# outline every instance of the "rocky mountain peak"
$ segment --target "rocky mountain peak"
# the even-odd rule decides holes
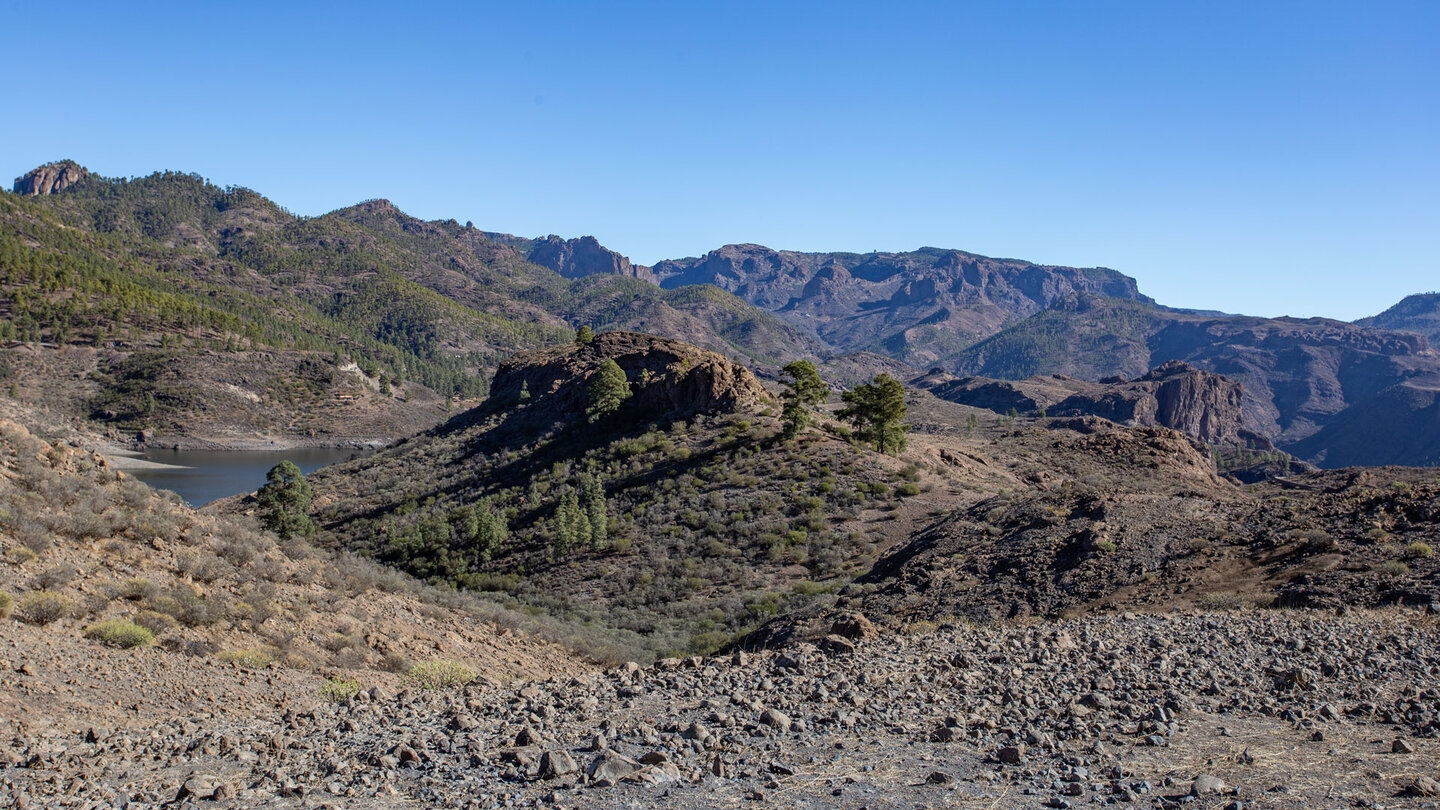
[[[564,345],[515,355],[499,367],[492,383],[491,396],[501,401],[519,401],[523,387],[535,407],[544,408],[558,418],[572,418],[584,413],[588,402],[587,389],[591,378],[605,360],[614,360],[625,373],[633,394],[626,408],[675,418],[702,413],[725,413],[754,408],[771,397],[750,371],[720,355],[684,342],[633,332],[616,331],[599,334],[590,343]]]
[[[88,177],[90,173],[85,168],[70,160],[64,160],[37,167],[14,181],[13,189],[14,193],[32,196],[38,196],[58,193],[68,187]]]
[[[601,245],[593,235],[567,239],[552,234],[536,242],[527,255],[527,259],[533,263],[550,268],[566,278],[577,278],[598,274],[622,275],[649,278],[649,269],[633,265],[628,258]]]

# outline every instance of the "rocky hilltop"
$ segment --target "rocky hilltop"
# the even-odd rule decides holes
[[[1409,296],[1380,314],[1355,321],[1357,325],[1419,334],[1428,338],[1433,344],[1440,341],[1440,292],[1431,292]]]
[[[15,180],[13,186],[14,193],[31,196],[43,196],[57,193],[89,176],[89,172],[83,167],[71,161],[67,160],[44,165],[30,171]]]
[[[614,360],[625,373],[633,395],[627,406],[643,413],[662,413],[673,418],[703,413],[714,414],[754,408],[771,397],[750,371],[713,352],[678,341],[632,332],[606,332],[583,344],[562,346],[518,354],[498,367],[492,387],[492,397],[502,401],[521,401],[523,388],[537,408],[556,415],[572,417],[584,413],[588,403],[587,388],[595,371],[604,360]]]
[[[1241,385],[1222,376],[1198,369],[1180,361],[1170,361],[1129,382],[1118,376],[1091,382],[1059,374],[1013,381],[976,377],[956,378],[936,368],[913,383],[947,400],[1000,413],[1016,412],[1030,416],[1043,412],[1050,416],[1096,416],[1127,425],[1168,427],[1208,444],[1269,446],[1268,440],[1243,428]]]

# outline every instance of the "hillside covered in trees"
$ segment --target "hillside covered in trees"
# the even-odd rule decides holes
[[[685,335],[726,354],[764,365],[792,355],[814,355],[810,342],[742,301],[711,286],[664,291],[634,279],[603,277],[569,280],[455,221],[421,222],[378,199],[313,218],[298,217],[248,188],[220,188],[195,175],[165,172],[138,179],[106,179],[71,164],[76,181],[43,197],[0,194],[0,338],[15,348],[1,369],[12,394],[130,431],[146,429],[177,437],[220,437],[227,425],[244,427],[245,434],[315,440],[352,434],[357,423],[372,437],[392,438],[439,421],[451,409],[450,400],[483,398],[493,368],[515,351],[567,341],[578,323]]]

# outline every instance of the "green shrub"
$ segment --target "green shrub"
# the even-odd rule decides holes
[[[434,689],[466,685],[478,676],[474,670],[460,663],[442,659],[436,659],[413,666],[406,675],[419,688]]]
[[[155,634],[150,630],[134,622],[122,619],[113,619],[88,627],[84,633],[85,637],[97,640],[106,645],[124,649],[147,646],[154,642]]]
[[[20,598],[18,606],[18,617],[25,622],[38,625],[44,625],[74,614],[77,605],[70,598],[58,593],[46,591],[34,591],[26,594]]]
[[[1098,550],[1108,554],[1115,552],[1118,548],[1117,544],[1114,541],[1106,539],[1101,539],[1096,542],[1095,545]]]
[[[798,582],[793,586],[793,590],[796,594],[804,596],[814,596],[832,590],[832,586],[822,583],[805,580]]]
[[[340,678],[327,678],[321,688],[321,696],[326,702],[337,704],[346,702],[357,695],[360,690],[360,681]]]
[[[243,668],[260,669],[269,666],[275,659],[275,654],[273,650],[266,648],[247,648],[249,649],[231,650],[223,651],[216,656],[217,660],[226,663],[233,663]]]
[[[13,610],[14,600],[10,594],[0,590],[0,620],[9,618]]]
[[[898,496],[905,497],[909,497],[917,495],[921,492],[918,485],[912,482],[907,482],[898,486],[895,491]]]
[[[1432,547],[1426,543],[1422,542],[1414,542],[1407,545],[1404,550],[1404,556],[1408,559],[1418,559],[1431,557],[1434,553]]]

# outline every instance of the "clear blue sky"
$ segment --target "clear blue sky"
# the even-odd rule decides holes
[[[1166,304],[1271,315],[1323,315],[1348,319],[1375,313],[1410,292],[1440,288],[1440,2],[1271,2],[712,3],[294,4],[77,4],[0,0],[6,116],[0,144],[7,179],[50,159],[70,157],[105,175],[140,175],[164,168],[197,172],[217,183],[250,186],[298,213],[317,214],[367,198],[386,197],[413,214],[528,235],[589,235],[645,264],[745,241],[798,250],[900,250],[933,245],[1060,264],[1109,266],[1136,277],[1144,291]]]

